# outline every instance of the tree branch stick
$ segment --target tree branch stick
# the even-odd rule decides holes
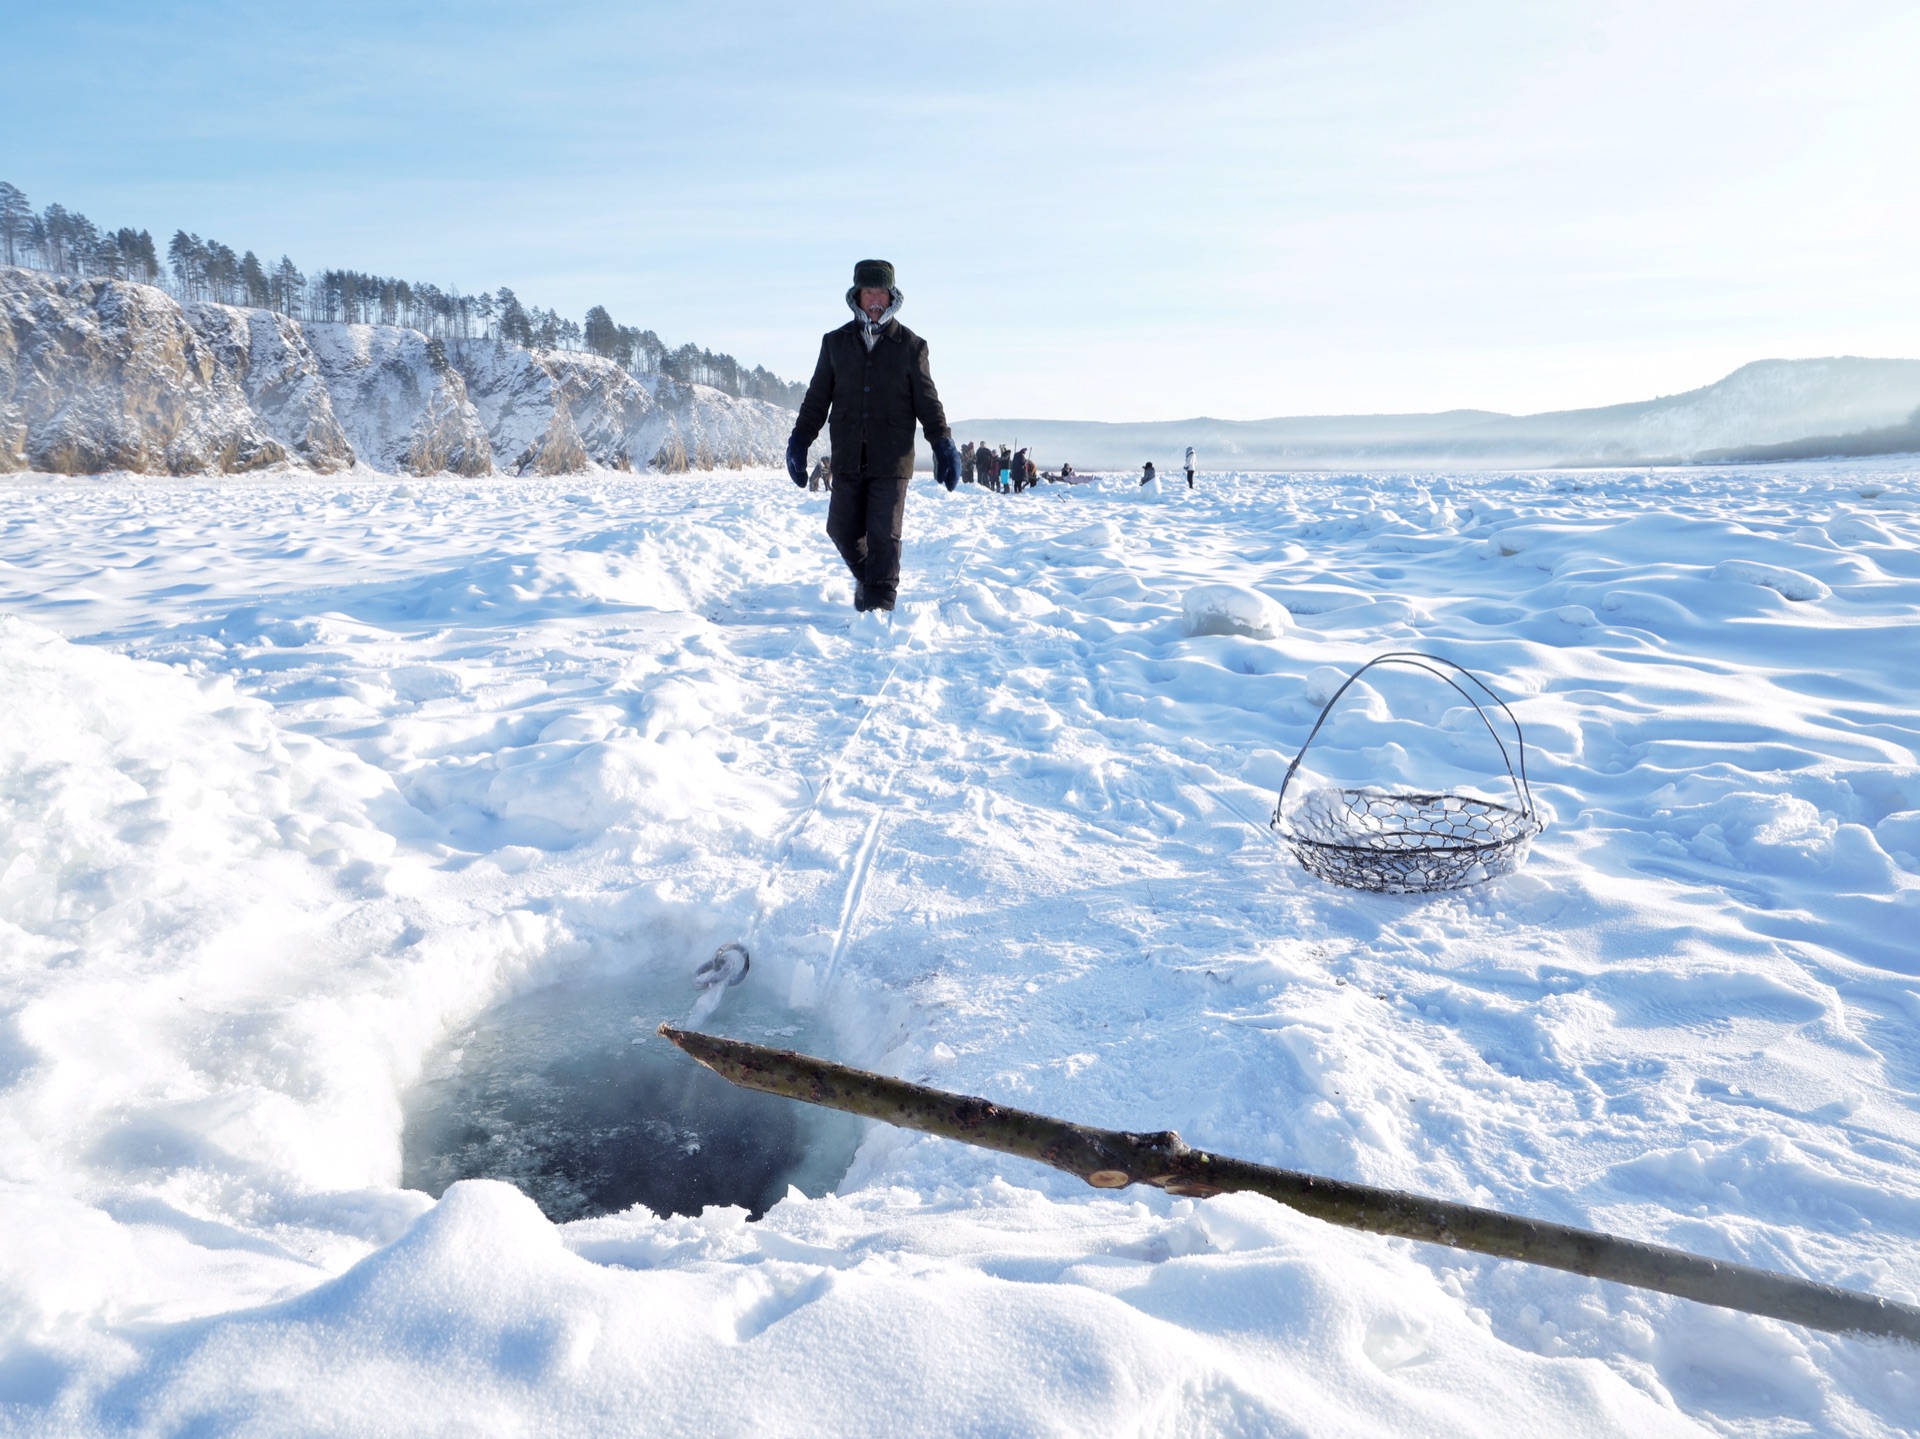
[[[1196,1198],[1237,1191],[1255,1192],[1328,1223],[1549,1267],[1827,1331],[1899,1337],[1920,1344],[1920,1308],[1875,1296],[1634,1240],[1403,1192],[1319,1177],[1192,1149],[1175,1132],[1131,1133],[1084,1126],[788,1051],[677,1029],[663,1022],[657,1032],[706,1066],[735,1084],[1036,1161],[1079,1176],[1097,1188],[1118,1189],[1138,1182]]]

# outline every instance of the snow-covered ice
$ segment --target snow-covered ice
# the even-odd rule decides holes
[[[1288,618],[1284,607],[1259,591],[1240,585],[1214,583],[1195,586],[1187,590],[1183,598],[1183,609],[1189,634],[1195,636],[1212,634],[1241,635],[1258,639],[1275,639],[1285,627]]]
[[[900,611],[853,621],[849,584],[820,532],[826,503],[766,474],[470,480],[269,475],[244,482],[19,479],[0,489],[0,1427],[15,1433],[1298,1434],[1903,1434],[1920,1416],[1920,1351],[1804,1330],[1559,1274],[1333,1229],[1256,1198],[1097,1193],[1056,1172],[892,1129],[869,1129],[835,1194],[673,1218],[637,1209],[555,1225],[507,1183],[460,1182],[438,1201],[401,1187],[406,1119],[476,1026],[574,988],[683,985],[720,944],[752,932],[753,970],[710,1019],[939,1086],[1261,1160],[1477,1202],[1920,1301],[1920,502],[1911,465],[1521,474],[1211,476],[1143,506],[1133,476],[1009,497],[915,487]],[[1471,667],[1514,705],[1546,829],[1521,873],[1454,895],[1391,898],[1331,888],[1301,873],[1264,827],[1286,764],[1345,675],[1382,649],[1433,651]],[[1498,790],[1505,776],[1473,711],[1426,677],[1374,671],[1349,691],[1312,751],[1321,776]],[[1209,634],[1187,602],[1205,586],[1278,623]]]

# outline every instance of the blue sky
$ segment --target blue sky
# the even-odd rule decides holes
[[[857,257],[892,258],[952,414],[1145,419],[1481,407],[1525,411],[1639,398],[1703,384],[1750,358],[1822,354],[1919,355],[1920,7],[1909,0],[1418,4],[545,4],[0,3],[10,118],[0,137],[0,177],[112,226],[184,227],[263,254],[519,294],[577,317],[597,302],[621,319],[804,377]]]

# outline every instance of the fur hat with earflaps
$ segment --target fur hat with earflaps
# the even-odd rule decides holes
[[[892,300],[886,315],[890,318],[901,306],[905,297],[895,282],[895,271],[890,261],[867,259],[856,263],[853,274],[853,284],[846,293],[846,303],[856,316],[863,316],[857,299],[862,288],[886,289],[890,294]]]

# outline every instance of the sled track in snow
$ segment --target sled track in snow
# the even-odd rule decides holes
[[[797,841],[804,834],[846,766],[871,721],[889,699],[894,681],[909,656],[931,654],[932,645],[916,650],[909,638],[899,652],[818,786],[805,810],[782,837],[777,863],[759,886],[759,896],[749,926],[740,942],[750,948],[765,920],[776,886],[790,864]],[[842,905],[836,936],[823,983],[831,978],[843,953],[878,849],[883,815],[876,810],[858,849]],[[934,605],[936,620],[943,613],[980,544],[985,529],[977,527],[966,551],[955,564],[947,585]],[[881,789],[890,794],[893,778],[911,763],[912,756],[893,767]]]

